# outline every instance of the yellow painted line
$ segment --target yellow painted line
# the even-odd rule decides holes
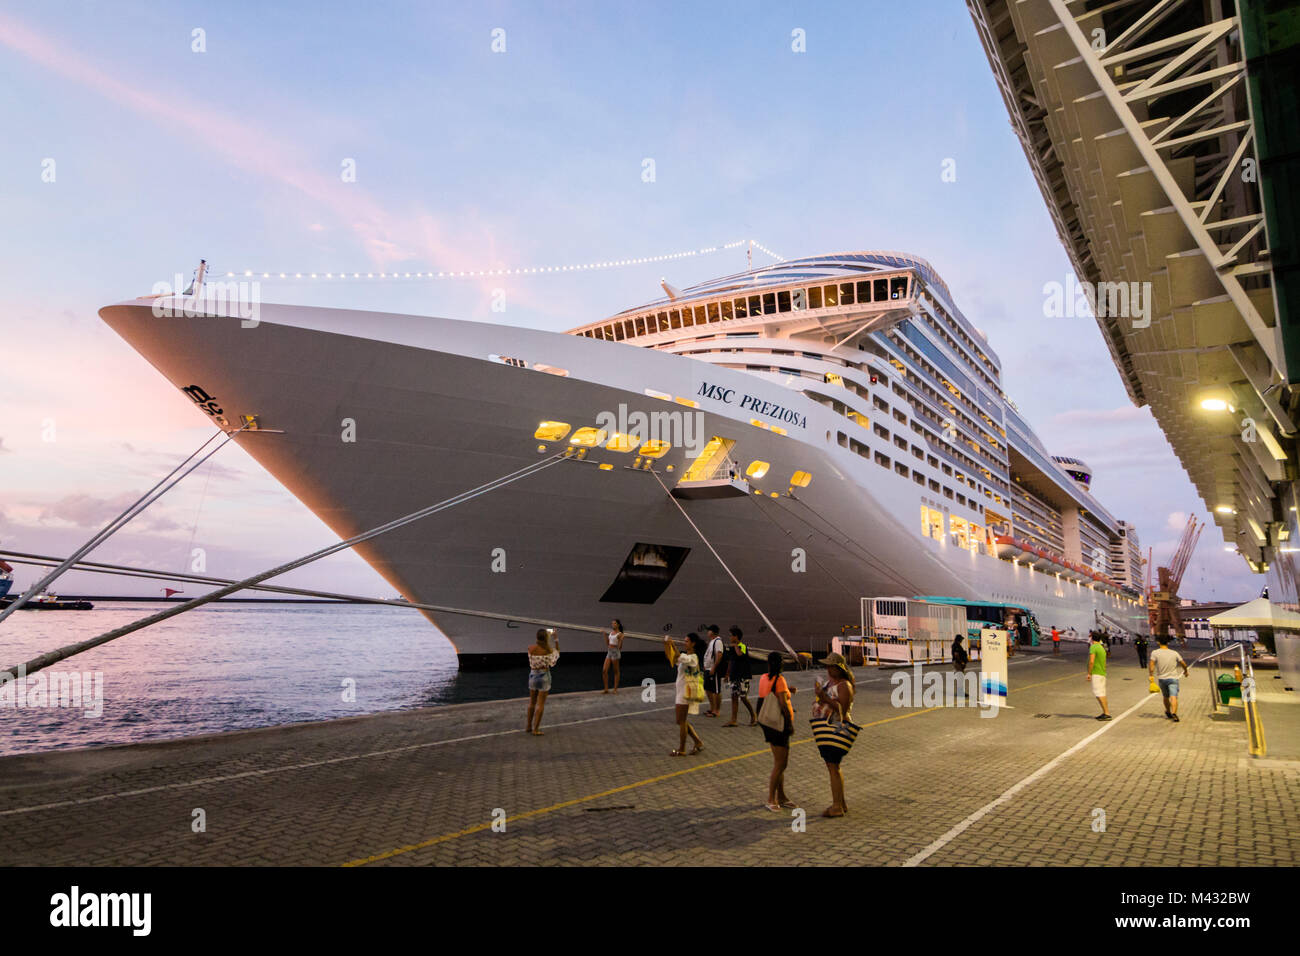
[[[770,753],[770,748],[764,748],[650,778],[508,817],[503,821],[506,825],[580,804],[737,761]],[[378,854],[340,864],[345,867],[361,866],[427,848],[490,829],[495,821],[489,821],[424,841],[400,847]],[[908,713],[878,720],[861,725],[863,729],[948,708],[926,708]],[[791,747],[814,740],[810,737],[792,741]]]
[[[672,772],[508,817],[503,822],[507,824],[543,815],[577,805],[744,759],[771,753],[765,748]],[[489,821],[426,840],[341,864],[345,867],[361,866],[427,848],[491,829],[494,822]],[[930,707],[862,724],[863,729],[913,717],[926,713],[952,709],[945,707]],[[1020,687],[1020,691],[1072,679],[1078,680],[1079,675],[1072,674]],[[792,741],[792,747],[810,742],[815,738],[810,737]]]

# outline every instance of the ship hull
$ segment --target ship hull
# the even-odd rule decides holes
[[[229,317],[157,318],[146,301],[102,309],[103,319],[220,425],[237,427],[245,415],[256,416],[261,431],[238,434],[236,441],[339,536],[346,538],[551,458],[568,446],[533,437],[540,420],[595,426],[601,413],[689,413],[702,433],[736,439],[735,459],[770,463],[743,495],[678,502],[668,493],[691,460],[678,443],[649,470],[632,466],[638,455],[591,448],[585,460],[559,459],[542,470],[355,547],[359,554],[408,600],[519,618],[504,622],[458,613],[423,612],[453,643],[464,667],[517,659],[532,640],[534,620],[599,628],[618,617],[629,632],[674,635],[737,623],[755,648],[825,649],[830,639],[858,626],[862,596],[935,594],[1027,605],[1045,627],[1092,629],[1096,611],[1138,625],[1143,611],[1124,598],[918,534],[922,488],[842,448],[835,437],[844,424],[812,399],[746,373],[674,355],[567,335],[439,319],[265,305],[256,328]],[[697,409],[648,395],[697,396],[728,388],[755,394],[794,415],[784,434],[754,426],[749,412],[701,398]],[[646,546],[681,560],[661,590],[616,587],[631,553]],[[565,652],[600,653],[600,635],[560,629]],[[550,374],[499,360],[513,354],[568,374]],[[796,470],[812,474],[808,487],[790,487]],[[651,643],[628,642],[627,651],[654,649]]]

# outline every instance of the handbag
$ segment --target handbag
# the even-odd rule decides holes
[[[1160,690],[1159,686],[1155,678],[1151,676],[1149,683],[1149,693],[1158,693]]]
[[[759,724],[779,733],[785,732],[786,717],[778,701],[776,690],[776,683],[774,680],[767,696],[763,696],[757,719]]]
[[[684,692],[683,696],[688,703],[702,703],[708,699],[704,688],[703,675],[697,667],[685,667],[683,671],[684,682],[683,686]]]

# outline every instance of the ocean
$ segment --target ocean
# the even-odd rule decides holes
[[[526,697],[528,629],[521,629],[519,668],[460,674],[452,645],[417,612],[401,608],[339,604],[284,604],[264,606],[218,603],[204,606],[53,665],[45,671],[49,685],[79,672],[83,689],[81,707],[13,706],[12,695],[0,691],[0,755],[138,742],[469,701]],[[103,602],[90,611],[18,611],[0,624],[0,668],[9,668],[50,650],[86,639],[156,612],[161,604]],[[601,688],[598,663],[565,663],[563,657],[554,671],[553,693]],[[624,662],[622,686],[639,683],[644,676],[670,680],[673,672],[663,663]]]

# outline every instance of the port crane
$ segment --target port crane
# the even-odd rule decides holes
[[[1149,623],[1152,636],[1156,638],[1168,635],[1173,629],[1173,635],[1181,641],[1185,636],[1180,610],[1180,601],[1178,590],[1196,544],[1205,525],[1192,516],[1184,530],[1170,563],[1157,569],[1155,587],[1151,583],[1152,561],[1148,561],[1147,591]]]

